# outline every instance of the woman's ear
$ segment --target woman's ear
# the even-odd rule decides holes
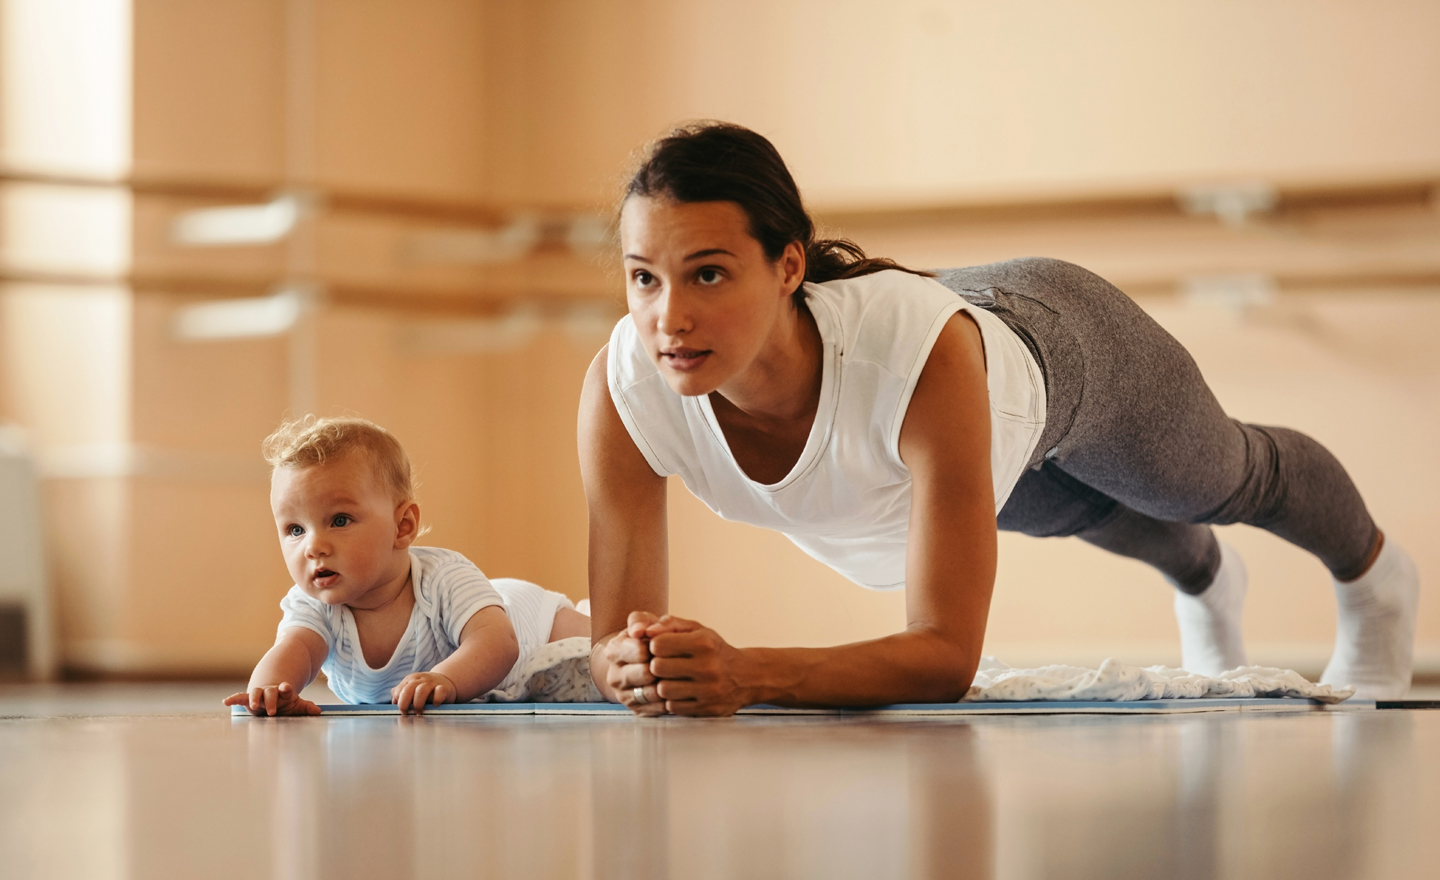
[[[400,505],[395,511],[396,521],[396,536],[395,545],[396,549],[408,549],[420,535],[420,511],[418,503],[413,500],[408,500]]]
[[[782,274],[782,288],[787,296],[797,290],[804,281],[806,270],[806,254],[803,246],[799,241],[788,243],[780,258],[779,263]]]

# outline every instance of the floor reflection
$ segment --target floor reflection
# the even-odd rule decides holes
[[[1440,817],[1440,713],[1370,712],[1308,716],[1052,717],[935,721],[862,721],[819,718],[636,721],[629,719],[302,719],[132,718],[0,720],[0,838],[7,877],[546,878],[864,877],[869,878],[1036,877],[1350,877],[1423,875],[1428,830]]]
[[[782,721],[739,721],[671,726],[639,724],[602,731],[592,739],[593,877],[684,878],[733,877],[861,877],[874,878],[990,876],[989,796],[976,755],[974,732],[965,725],[853,725],[789,719]]]
[[[671,815],[669,793],[671,774],[666,745],[666,721],[608,724],[593,731],[587,746],[590,758],[590,801],[587,864],[591,877],[660,880],[669,876]]]
[[[1419,814],[1396,806],[1418,804],[1426,798],[1420,778],[1436,780],[1440,741],[1421,753],[1414,747],[1415,714],[1365,712],[1310,718],[1265,716],[1161,718],[1112,720],[1094,718],[1021,723],[1007,735],[986,730],[996,768],[1000,876],[1133,877],[1377,877],[1376,866],[1393,862],[1395,869],[1418,864],[1418,826],[1396,819]],[[1433,802],[1425,814],[1437,816]]]

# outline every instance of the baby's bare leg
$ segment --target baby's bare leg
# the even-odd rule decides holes
[[[591,636],[590,617],[570,608],[563,607],[557,610],[552,626],[548,641],[553,642],[566,638],[583,636],[587,638]]]

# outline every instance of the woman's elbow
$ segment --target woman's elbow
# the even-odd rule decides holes
[[[946,676],[932,683],[923,699],[917,702],[938,703],[950,703],[957,702],[964,698],[968,692],[973,679],[973,670],[969,675],[955,676]]]
[[[926,676],[923,689],[926,693],[922,702],[957,702],[967,694],[978,670],[980,658],[978,649],[958,643],[939,634],[931,634],[935,641],[932,651],[931,674]]]

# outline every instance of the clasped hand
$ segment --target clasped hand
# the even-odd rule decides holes
[[[696,716],[728,716],[754,701],[741,681],[742,654],[714,631],[694,621],[669,616],[659,617],[646,612],[631,612],[625,629],[604,646],[604,657],[609,663],[605,679],[621,703],[640,716],[668,714]]]

